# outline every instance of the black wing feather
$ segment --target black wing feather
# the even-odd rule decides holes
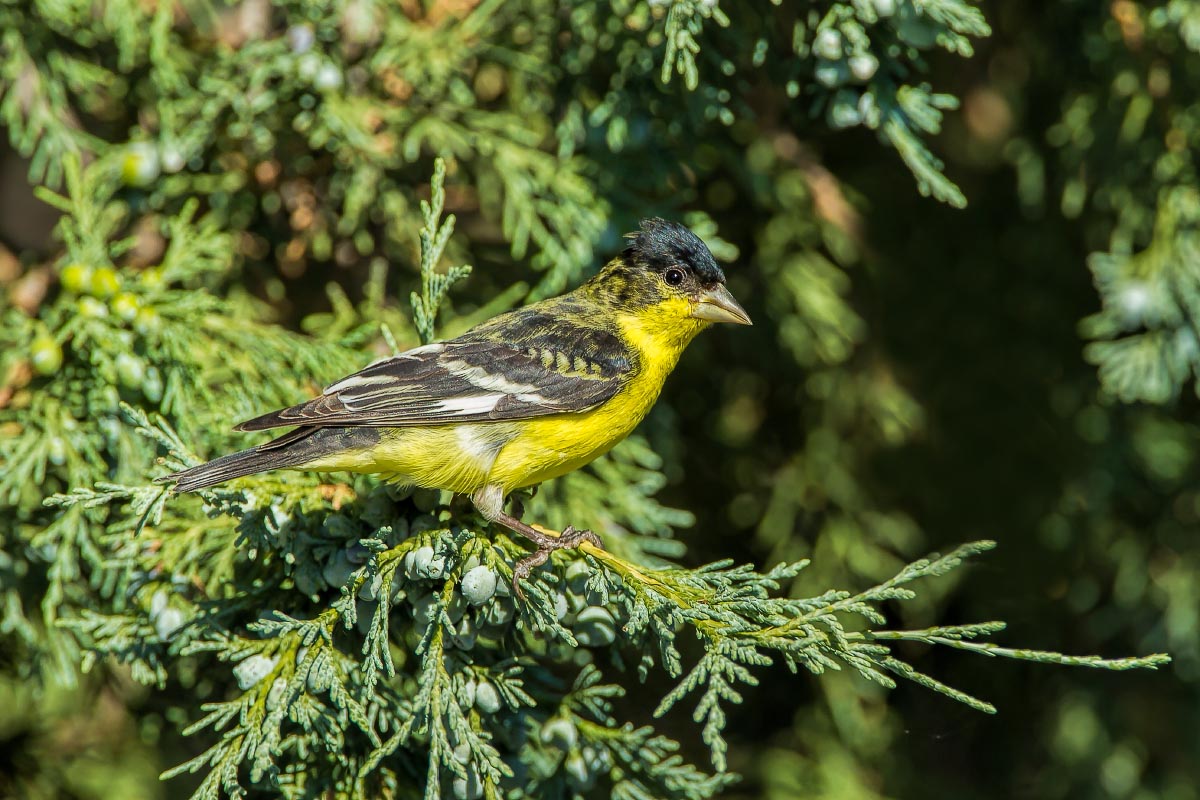
[[[632,360],[628,350],[615,335],[599,329],[576,327],[548,331],[545,326],[524,324],[535,320],[496,319],[510,324],[499,330],[490,324],[449,342],[418,348],[373,364],[329,387],[321,397],[244,422],[236,429],[250,431],[293,425],[317,427],[349,426],[396,427],[501,420],[515,420],[560,413],[577,413],[593,409],[616,394],[632,372]],[[508,335],[503,343],[490,338],[502,332]]]

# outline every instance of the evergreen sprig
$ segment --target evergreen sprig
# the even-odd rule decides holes
[[[958,108],[954,96],[935,92],[926,83],[909,83],[912,73],[925,70],[923,53],[936,48],[965,57],[973,56],[972,40],[989,36],[992,32],[981,11],[965,0],[863,0],[851,3],[832,3],[823,14],[816,9],[799,11],[791,22],[790,39],[769,36],[768,31],[749,44],[754,53],[751,68],[760,67],[770,47],[786,48],[798,60],[797,69],[783,77],[788,97],[798,98],[806,82],[812,111],[824,113],[828,125],[836,131],[861,125],[878,132],[880,140],[894,148],[915,177],[920,192],[957,207],[966,206],[966,195],[943,173],[943,163],[929,150],[924,137],[939,134],[943,110]],[[666,5],[662,36],[665,43],[660,79],[667,84],[675,73],[681,76],[687,89],[705,93],[708,107],[720,109],[717,115],[728,126],[736,116],[728,104],[731,92],[720,87],[707,92],[702,85],[721,87],[721,75],[733,76],[738,68],[731,54],[711,55],[735,45],[718,34],[705,36],[705,25],[711,21],[719,29],[741,30],[740,8],[730,16],[712,0],[673,0]],[[703,74],[696,58],[703,51],[710,56],[710,74]]]
[[[1190,185],[1164,190],[1159,200],[1152,243],[1140,253],[1095,253],[1088,261],[1104,307],[1081,324],[1085,335],[1094,341],[1086,347],[1085,356],[1099,367],[1100,379],[1110,393],[1125,402],[1165,403],[1175,398],[1190,381],[1200,393],[1200,192]]]
[[[420,232],[420,251],[421,293],[413,292],[411,296],[414,323],[424,343],[432,341],[435,335],[435,321],[438,309],[442,306],[451,287],[457,282],[466,278],[471,273],[471,267],[463,265],[451,267],[443,273],[438,272],[438,266],[454,229],[455,217],[451,214],[443,221],[441,220],[445,199],[444,183],[446,167],[443,159],[436,159],[431,184],[431,197],[429,201],[421,200],[421,211],[424,224]]]
[[[684,0],[669,3],[664,28],[665,47],[660,78],[663,83],[668,83],[674,74],[680,75],[689,90],[697,90],[700,80],[699,69],[696,62],[696,55],[702,50],[697,37],[702,32],[706,19],[722,27],[726,27],[731,23],[717,3],[710,0]]]
[[[795,577],[808,563],[781,564],[766,574],[721,562],[698,569],[645,571],[610,554],[586,547],[590,555],[610,570],[609,597],[622,597],[630,620],[624,630],[641,650],[644,663],[658,654],[665,668],[676,677],[682,673],[675,637],[681,625],[691,627],[705,643],[705,654],[660,703],[655,715],[663,715],[692,692],[700,694],[694,714],[718,770],[724,771],[727,745],[720,734],[726,722],[722,703],[742,703],[743,697],[736,685],[755,686],[752,669],[772,664],[771,653],[777,653],[794,673],[801,667],[816,675],[848,665],[867,679],[892,689],[895,683],[883,673],[891,672],[985,712],[995,713],[991,705],[945,685],[895,658],[889,648],[875,643],[890,640],[917,640],[985,654],[1038,662],[1112,669],[1153,668],[1171,661],[1164,653],[1135,658],[1072,657],[1050,652],[1012,649],[968,640],[1003,630],[1003,624],[993,622],[918,631],[848,631],[845,616],[856,616],[872,627],[887,623],[878,606],[882,602],[912,600],[917,594],[905,585],[915,581],[940,576],[960,567],[965,559],[994,548],[994,542],[983,541],[964,545],[944,556],[934,556],[911,563],[887,581],[860,592],[832,591],[805,599],[771,597],[783,582]]]

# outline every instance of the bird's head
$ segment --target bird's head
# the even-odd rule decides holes
[[[725,276],[705,244],[687,228],[674,222],[653,218],[642,221],[639,231],[628,235],[629,243],[620,256],[608,264],[591,282],[616,307],[633,313],[646,312],[665,325],[674,325],[680,332],[697,331],[716,321],[747,325],[752,324],[748,315],[725,286]]]

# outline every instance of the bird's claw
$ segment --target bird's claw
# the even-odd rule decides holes
[[[586,542],[592,544],[598,548],[603,549],[603,544],[600,538],[595,533],[590,530],[577,530],[573,526],[569,526],[562,531],[561,535],[557,538],[558,546],[551,549],[557,549],[576,548]]]
[[[549,557],[551,549],[540,547],[535,552],[521,559],[513,566],[513,584],[514,593],[523,603],[526,599],[522,586],[523,581],[529,577],[533,569],[545,563]]]
[[[513,567],[513,590],[518,599],[524,602],[525,598],[521,583],[527,579],[535,568],[546,563],[553,551],[563,549],[574,549],[586,542],[603,550],[603,542],[592,530],[579,530],[569,525],[557,537],[543,534],[540,538],[534,540],[538,550],[519,560]]]

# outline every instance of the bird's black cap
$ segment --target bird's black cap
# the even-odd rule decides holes
[[[725,282],[725,275],[702,240],[681,224],[659,218],[649,218],[640,222],[640,231],[626,235],[631,241],[625,252],[627,256],[657,271],[678,265],[690,268],[701,282],[707,284]]]

